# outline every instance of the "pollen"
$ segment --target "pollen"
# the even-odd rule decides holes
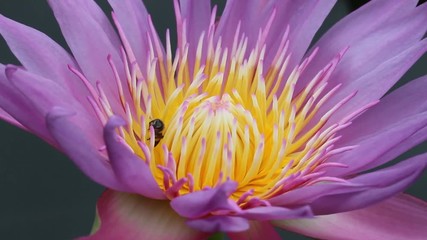
[[[324,181],[346,181],[338,178],[323,176],[323,169],[332,165],[327,161],[331,156],[354,148],[350,146],[337,149],[333,144],[339,139],[338,132],[350,124],[352,118],[368,107],[362,108],[339,123],[327,124],[330,117],[356,94],[351,94],[319,116],[319,111],[327,100],[338,90],[340,86],[328,86],[328,79],[342,55],[342,52],[328,63],[308,84],[297,90],[298,79],[316,54],[316,50],[299,65],[292,69],[287,68],[290,59],[288,35],[289,29],[281,36],[275,55],[267,63],[265,38],[270,33],[268,24],[259,33],[257,42],[249,47],[247,36],[237,28],[232,46],[223,47],[221,37],[215,38],[215,20],[216,12],[214,8],[209,31],[201,34],[197,46],[190,45],[186,38],[186,23],[181,22],[179,31],[178,48],[173,57],[169,33],[166,38],[166,51],[163,52],[151,21],[148,37],[150,52],[143,67],[138,64],[119,23],[115,22],[123,44],[122,59],[124,66],[115,66],[109,58],[112,71],[116,77],[118,98],[120,102],[119,110],[114,108],[100,86],[96,89],[89,89],[92,94],[89,100],[103,125],[112,114],[121,115],[128,124],[118,130],[124,144],[149,165],[154,178],[160,187],[170,199],[187,193],[215,187],[227,180],[238,182],[238,187],[231,197],[242,207],[260,203],[272,197],[302,185],[308,185]],[[149,123],[156,118],[163,123],[161,132]],[[118,73],[118,67],[125,69],[126,79],[121,79]],[[75,70],[76,74],[85,82],[85,78]],[[275,18],[273,13],[269,23]]]

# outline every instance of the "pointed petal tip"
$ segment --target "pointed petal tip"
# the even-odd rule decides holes
[[[121,117],[117,115],[114,115],[109,118],[109,119],[106,126],[107,129],[111,129],[127,125],[126,121]]]
[[[112,115],[104,129],[104,140],[106,144],[108,154],[113,171],[122,184],[128,188],[127,192],[137,193],[146,197],[156,199],[165,199],[166,197],[163,190],[162,191],[154,178],[149,166],[146,161],[145,161],[131,151],[125,142],[119,141],[119,137],[115,129],[126,124],[126,123],[120,116]]]
[[[14,65],[10,64],[6,65],[4,70],[5,72],[5,74],[7,78],[8,79],[12,78],[14,73],[17,71],[18,71],[18,67]]]

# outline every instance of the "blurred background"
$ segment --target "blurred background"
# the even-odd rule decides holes
[[[17,128],[0,121],[0,239],[69,239],[88,234],[92,225],[97,197],[101,194],[103,188],[91,181],[79,171],[68,158],[38,138]],[[45,0],[0,0],[0,13],[10,18],[42,31],[68,49],[57,25],[52,13]],[[164,39],[166,28],[170,28],[173,34],[175,20],[171,1],[162,1],[146,0],[145,4],[152,17],[161,39]],[[316,39],[326,30],[337,21],[366,2],[365,1],[340,0],[317,35]],[[408,81],[427,74],[427,57],[425,54],[395,87],[403,84]],[[427,172],[407,192],[427,201]],[[0,37],[0,63],[5,64],[9,63],[19,64],[8,48],[3,39]],[[427,151],[427,143],[423,143],[414,149],[402,155],[399,159],[403,159]],[[282,231],[283,239],[310,239],[305,237]],[[105,0],[96,0],[109,16],[111,10]],[[212,1],[223,10],[224,1]]]

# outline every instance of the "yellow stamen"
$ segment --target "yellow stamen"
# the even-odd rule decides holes
[[[317,51],[294,69],[288,69],[290,55],[287,51],[289,44],[287,37],[289,29],[283,35],[271,64],[265,64],[267,29],[259,33],[258,42],[252,46],[245,35],[241,33],[239,24],[231,49],[222,46],[221,37],[214,41],[213,24],[208,32],[201,34],[192,60],[189,54],[190,47],[186,39],[186,26],[185,21],[178,24],[182,32],[179,38],[179,49],[173,59],[169,33],[166,40],[166,53],[162,51],[150,19],[150,33],[148,39],[149,53],[146,60],[146,66],[139,66],[128,42],[124,39],[123,59],[126,79],[121,81],[116,67],[109,59],[117,84],[118,98],[128,124],[119,131],[125,142],[141,159],[149,164],[152,173],[159,186],[171,197],[214,186],[228,179],[238,182],[238,190],[231,196],[243,206],[252,198],[267,199],[299,184],[305,184],[316,174],[315,169],[325,161],[336,138],[336,131],[346,126],[347,122],[325,127],[326,122],[333,113],[354,95],[344,99],[318,120],[316,114],[328,98],[338,90],[338,85],[325,93],[328,78],[337,61],[325,67],[299,93],[295,88],[302,72]],[[97,90],[91,89],[91,103],[102,122],[115,113],[99,84]],[[161,132],[148,125],[152,119],[160,119],[165,125]],[[283,79],[286,72],[290,72],[288,79]],[[119,27],[120,37],[125,37]]]

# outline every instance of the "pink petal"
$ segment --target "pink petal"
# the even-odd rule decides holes
[[[80,123],[75,121],[76,114],[65,109],[56,107],[46,115],[46,123],[50,132],[64,153],[67,154],[80,169],[84,173],[94,181],[104,186],[117,190],[125,191],[128,189],[119,182],[117,180],[106,157],[101,155],[98,149],[104,144],[101,142],[93,142],[87,133],[81,128]]]
[[[399,155],[420,143],[427,138],[426,132],[427,128],[417,124],[410,127],[409,124],[414,115],[427,111],[427,102],[425,99],[425,93],[427,90],[427,76],[412,81],[388,95],[377,105],[370,109],[357,119],[347,128],[341,131],[342,139],[337,143],[337,147],[352,145],[360,145],[360,148],[332,157],[330,161],[344,163],[350,168],[332,169],[327,170],[329,174],[335,174],[344,175],[366,170],[376,167],[395,158]],[[393,135],[392,132],[396,133],[401,130],[401,134]],[[379,147],[372,148],[372,143]],[[375,140],[378,144],[373,143]],[[413,130],[408,129],[413,127]],[[362,153],[363,158],[360,157]]]
[[[152,200],[138,195],[129,194],[117,192],[110,190],[106,190],[98,200],[97,209],[100,221],[100,228],[92,235],[78,239],[83,240],[114,240],[118,239],[123,240],[148,239],[165,240],[173,239],[180,240],[197,240],[206,239],[208,235],[197,231],[188,227],[185,223],[185,219],[177,215],[170,207],[167,201]]]
[[[131,192],[140,194],[146,197],[157,199],[166,199],[164,192],[159,187],[156,181],[155,181],[148,165],[144,160],[138,157],[119,141],[119,137],[116,132],[117,127],[125,125],[125,122],[120,117],[114,116],[109,119],[109,120],[104,129],[104,138],[106,143],[108,154],[113,170],[117,177],[129,190]]]
[[[271,224],[270,222],[264,221],[250,221],[250,226],[248,230],[243,232],[233,233],[227,233],[228,237],[232,240],[257,240],[262,239],[275,240],[279,240],[283,239],[281,237],[274,228]]]
[[[333,240],[338,239],[356,240],[363,239],[369,240],[386,239],[392,240],[405,239],[421,240],[426,238],[427,234],[427,203],[423,201],[405,194],[401,194],[393,198],[367,208],[359,210],[331,215],[319,216],[313,219],[304,219],[280,221],[274,221],[273,224],[279,227],[305,235],[316,238]]]

